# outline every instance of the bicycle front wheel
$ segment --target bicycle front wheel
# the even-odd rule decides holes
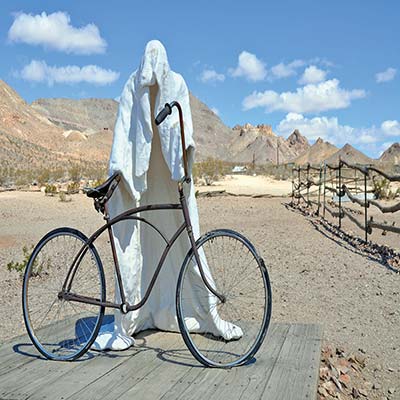
[[[178,280],[176,300],[178,321],[184,341],[195,358],[204,365],[211,367],[229,368],[244,364],[253,358],[264,340],[270,322],[272,297],[268,273],[263,261],[257,254],[252,244],[244,237],[238,233],[230,230],[217,230],[208,233],[199,239],[196,244],[204,274],[209,284],[222,298],[216,297],[206,286],[197,264],[193,250],[189,251],[182,266]]]
[[[65,278],[79,251],[87,242],[87,237],[79,231],[71,228],[60,228],[50,232],[44,236],[35,248],[27,264],[23,284],[23,313],[26,327],[31,340],[40,353],[49,359],[65,361],[75,359],[83,355],[89,348],[96,338],[101,325],[104,312],[103,306],[89,304],[66,300],[61,295]],[[102,301],[106,301],[106,293],[104,273],[100,258],[94,246],[90,245],[86,249],[73,277],[70,292],[83,296],[91,297]]]

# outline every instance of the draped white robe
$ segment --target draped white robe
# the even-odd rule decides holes
[[[188,89],[182,76],[170,70],[165,49],[159,41],[150,41],[147,45],[139,68],[129,78],[122,92],[109,165],[109,173],[120,172],[123,178],[109,202],[109,215],[113,217],[128,209],[148,204],[179,203],[177,183],[184,175],[178,111],[174,108],[172,113],[158,128],[153,121],[166,102],[178,101],[183,109],[186,147],[190,174],[193,163],[194,151],[193,131]],[[172,331],[179,331],[176,314],[175,297],[177,279],[181,265],[190,247],[187,235],[183,232],[171,249],[149,298],[143,307],[136,311],[123,314],[117,309],[114,314],[114,323],[103,326],[93,346],[97,350],[111,349],[120,350],[130,347],[134,342],[131,334],[150,328]],[[113,232],[126,298],[129,304],[136,304],[143,298],[165,245],[162,239],[142,222],[126,221],[114,225]],[[196,331],[212,333],[217,336],[223,336],[227,339],[242,337],[240,328],[219,318],[215,306],[216,297],[210,294],[207,300],[193,300],[191,317],[186,324]],[[170,239],[184,220],[181,210],[143,212],[140,216],[152,222]],[[200,236],[198,213],[193,183],[186,186],[189,213],[195,238]],[[204,253],[200,253],[206,271],[209,275]],[[121,301],[117,285],[115,302]],[[194,275],[193,280],[202,278]]]

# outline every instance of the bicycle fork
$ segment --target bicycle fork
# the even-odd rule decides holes
[[[183,191],[183,182],[181,181],[178,186],[179,195],[185,221],[187,231],[196,262],[199,268],[200,274],[203,281],[208,290],[219,299],[222,303],[226,303],[226,297],[222,294],[218,293],[211,285],[207,279],[205,275],[196,244],[196,241],[194,237],[191,222],[188,208],[186,198]]]

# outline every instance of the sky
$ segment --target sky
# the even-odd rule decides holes
[[[94,0],[76,1],[39,1],[0,1],[0,77],[13,87],[27,102],[49,97],[83,98],[92,97],[118,98],[128,77],[139,65],[146,43],[154,38],[160,40],[166,48],[171,68],[183,75],[191,92],[205,103],[229,126],[248,122],[252,124],[270,124],[275,132],[286,137],[296,128],[313,143],[319,136],[338,146],[350,143],[372,157],[377,157],[391,144],[400,140],[400,6],[398,0],[338,0],[333,2],[304,0],[256,1],[235,2],[231,0],[165,2],[148,0],[144,2],[122,0],[115,2]]]

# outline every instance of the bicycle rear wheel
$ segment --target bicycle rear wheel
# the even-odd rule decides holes
[[[42,238],[34,250],[27,264],[23,284],[23,312],[26,328],[33,343],[40,353],[49,359],[65,361],[75,359],[83,355],[89,348],[96,338],[101,325],[104,312],[104,306],[87,304],[63,299],[60,294],[69,269],[82,246],[88,241],[87,237],[79,231],[71,228],[60,228],[50,232]],[[73,279],[70,292],[106,301],[106,291],[104,273],[100,258],[94,246],[90,245],[80,261]]]
[[[201,276],[193,251],[189,251],[182,266],[178,280],[176,299],[178,322],[184,341],[195,358],[204,365],[211,367],[229,368],[244,364],[253,358],[264,340],[270,322],[272,298],[270,283],[266,267],[252,245],[245,237],[231,230],[217,230],[208,233],[199,239],[196,244],[207,281],[224,299],[220,300],[208,290]]]

